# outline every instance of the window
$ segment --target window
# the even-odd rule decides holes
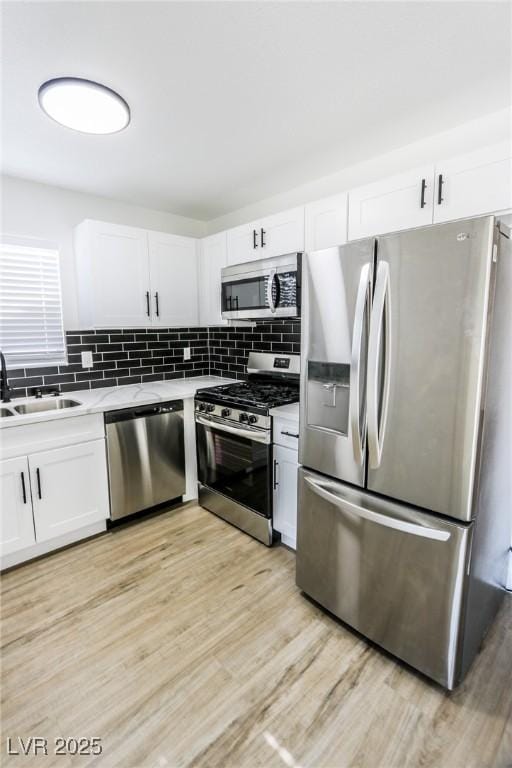
[[[58,251],[54,248],[20,244],[5,237],[0,244],[0,348],[4,354],[8,368],[27,368],[35,366],[67,364],[66,347],[63,327],[59,260]]]

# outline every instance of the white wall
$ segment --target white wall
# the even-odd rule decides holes
[[[90,218],[189,236],[203,236],[205,227],[203,222],[162,211],[153,210],[100,197],[11,177],[2,176],[2,209],[1,232],[5,234],[37,238],[57,243],[60,249],[64,320],[65,328],[69,330],[78,327],[76,281],[72,237],[73,228],[86,218]]]
[[[210,234],[275,213],[362,185],[426,164],[456,156],[495,143],[512,140],[512,109],[506,109],[463,124],[454,129],[436,134],[397,149],[383,155],[375,156],[365,161],[337,171],[331,175],[321,178],[214,219],[207,223],[207,232]]]

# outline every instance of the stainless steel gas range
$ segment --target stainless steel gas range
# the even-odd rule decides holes
[[[199,501],[202,506],[269,546],[273,543],[272,508],[272,420],[269,409],[299,400],[300,357],[296,355],[282,355],[253,352],[249,355],[247,370],[248,376],[246,381],[197,390],[195,404],[199,491]]]

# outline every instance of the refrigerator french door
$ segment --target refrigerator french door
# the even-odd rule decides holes
[[[297,584],[326,608],[371,639],[451,689],[463,673],[464,609],[470,578],[471,549],[475,538],[474,523],[483,419],[488,322],[492,303],[496,230],[493,216],[418,229],[308,254],[303,263],[303,343],[302,356],[299,496],[297,550]],[[497,586],[492,584],[487,591],[487,604],[495,610]],[[489,619],[489,607],[479,613]]]
[[[303,265],[303,307],[302,330],[301,408],[300,463],[359,486],[364,486],[366,462],[366,398],[367,350],[373,278],[375,241],[367,240],[342,247],[319,251],[308,255]]]

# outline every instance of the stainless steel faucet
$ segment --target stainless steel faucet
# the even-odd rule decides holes
[[[8,381],[6,365],[4,354],[0,351],[1,374],[0,375],[0,398],[2,402],[10,402],[11,398],[10,395],[11,389],[8,384]]]

